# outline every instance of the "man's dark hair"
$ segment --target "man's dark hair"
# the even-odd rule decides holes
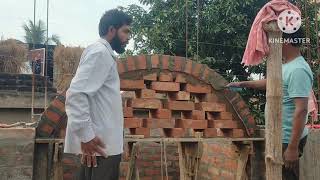
[[[305,38],[305,34],[303,29],[301,26],[296,32],[291,34],[283,33],[282,37],[285,39],[289,39],[292,40],[290,39],[301,38]],[[301,47],[302,45],[301,41],[297,41],[296,43],[291,43],[292,46],[297,47]]]
[[[132,18],[128,15],[122,11],[117,9],[111,9],[113,10],[106,11],[102,17],[101,17],[99,25],[99,33],[100,37],[104,36],[108,33],[109,27],[113,26],[114,28],[118,29],[124,25],[130,25],[132,22]]]

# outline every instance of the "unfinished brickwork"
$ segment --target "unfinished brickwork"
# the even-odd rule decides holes
[[[118,69],[121,80],[121,86],[123,102],[125,134],[138,135],[144,135],[145,138],[150,137],[193,137],[195,132],[202,132],[205,138],[228,137],[249,137],[253,135],[255,123],[249,109],[238,93],[223,89],[228,82],[221,76],[209,67],[181,57],[158,55],[140,55],[118,60]],[[212,144],[204,143],[204,151],[200,166],[199,177],[206,179],[213,177],[226,177],[222,179],[234,179],[237,165],[236,156],[238,156],[237,149],[233,144]],[[65,95],[61,94],[53,101],[42,117],[37,130],[37,137],[64,138],[67,118],[64,107]],[[165,171],[161,165],[161,149],[159,143],[145,143],[139,146],[138,166],[141,179],[161,179],[161,173]],[[178,150],[176,144],[169,144],[167,148],[168,174],[171,179],[179,179],[179,171]],[[64,155],[63,161],[64,165],[64,180],[73,180],[79,161],[78,157],[71,155]],[[126,176],[128,165],[128,147],[126,143],[121,165],[120,173],[122,180]]]
[[[222,91],[227,82],[217,73],[206,66],[180,57],[154,55],[152,56],[137,56],[118,61],[118,70],[121,77],[121,90],[125,93],[124,102],[124,113],[125,121],[124,126],[129,129],[129,133],[133,135],[144,135],[144,137],[192,137],[195,131],[203,132],[204,136],[208,138],[219,137],[243,137],[252,135],[254,124],[254,120],[249,111],[245,103],[238,94],[227,90]],[[233,108],[226,108],[231,105]]]

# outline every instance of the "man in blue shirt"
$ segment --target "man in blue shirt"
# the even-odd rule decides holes
[[[302,154],[305,143],[307,138],[308,130],[305,126],[307,120],[308,108],[308,98],[312,90],[313,79],[313,75],[310,67],[303,57],[301,55],[300,50],[301,42],[295,40],[304,37],[302,29],[299,29],[298,31],[292,34],[283,34],[283,38],[291,41],[285,41],[290,43],[284,43],[282,51],[283,60],[282,71],[283,86],[282,109],[282,132],[283,152],[283,156],[285,164],[283,168],[283,180],[299,180],[299,158]],[[266,79],[263,80],[253,81],[235,82],[231,83],[226,87],[240,87],[260,89],[266,90]]]

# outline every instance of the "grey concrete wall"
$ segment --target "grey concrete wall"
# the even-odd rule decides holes
[[[23,108],[16,109],[18,108],[14,109],[10,108],[11,109],[5,108],[0,108],[0,123],[8,124],[12,124],[18,122],[31,122],[31,109],[21,109]]]

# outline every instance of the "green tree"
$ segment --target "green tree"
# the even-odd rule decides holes
[[[133,17],[132,29],[134,42],[134,54],[143,54],[156,53],[181,56],[185,56],[187,48],[188,57],[206,64],[213,69],[215,69],[229,81],[238,81],[249,80],[252,74],[265,74],[266,70],[265,64],[253,67],[245,67],[241,65],[242,58],[251,26],[258,12],[269,0],[247,0],[243,1],[227,0],[186,0],[168,0],[139,0],[142,4],[148,6],[148,10],[137,5],[133,5],[122,9]],[[240,93],[248,101],[253,97],[263,100],[250,103],[251,106],[264,104],[264,96],[265,92],[249,90],[245,90]],[[302,5],[303,14],[306,12],[311,16],[315,7],[309,3],[304,4],[304,0],[298,0],[293,2],[307,6],[307,12]],[[261,115],[264,109],[262,106],[261,108],[257,110],[257,115]],[[186,21],[187,19],[188,30],[186,34]],[[314,20],[310,18],[311,24],[314,24]],[[186,36],[188,40],[188,45],[186,48]]]
[[[29,19],[27,23],[23,25],[23,28],[25,32],[25,40],[27,43],[34,44],[42,44],[46,43],[46,30],[45,23],[41,20],[38,21],[38,23],[34,24],[34,22],[30,20]],[[60,45],[61,44],[59,35],[53,34],[52,36],[48,38],[48,42],[52,41],[54,43],[58,45]]]

